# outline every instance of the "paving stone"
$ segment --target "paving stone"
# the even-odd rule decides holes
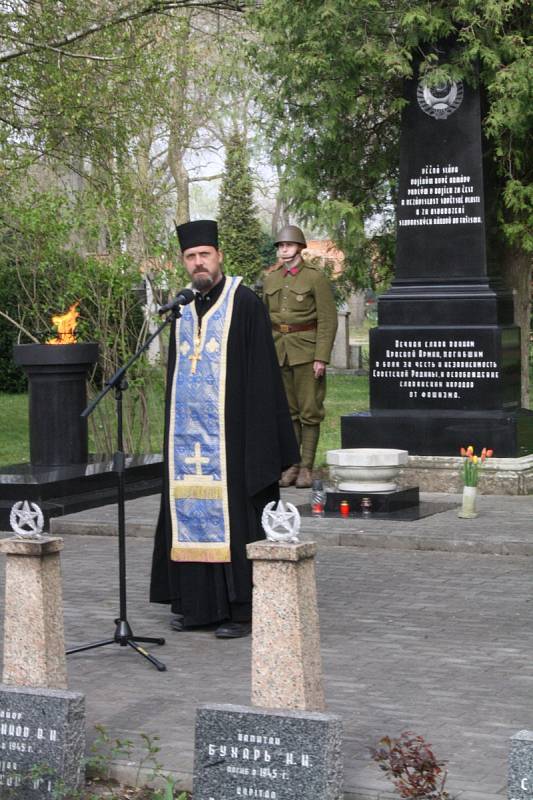
[[[531,512],[533,504],[531,497],[483,495],[478,498],[479,517],[472,520],[458,520],[457,513],[460,503],[460,496],[431,493],[420,494],[422,502],[436,506],[447,502],[449,510],[415,521],[403,521],[353,517],[347,520],[330,518],[302,518],[301,539],[316,541],[319,545],[406,550],[424,550],[444,552],[467,552],[498,555],[522,555],[533,556],[533,540],[531,528]],[[52,519],[51,524],[54,535],[64,536],[74,534],[105,536],[117,535],[116,506],[106,506]],[[126,502],[126,513],[129,538],[152,538],[160,503],[160,496],[149,496]],[[299,506],[309,501],[309,491],[291,488],[282,492],[284,498]]]
[[[413,523],[379,523],[382,529],[408,537],[419,531],[459,543],[457,552],[356,547],[320,546],[317,557],[318,596],[327,711],[343,716],[346,800],[392,800],[394,793],[371,760],[368,751],[385,734],[396,735],[409,728],[431,742],[438,757],[448,761],[450,789],[456,787],[459,800],[504,800],[510,736],[533,725],[531,653],[533,647],[531,562],[522,555],[482,555],[459,550],[473,538],[482,544],[484,536],[502,551],[516,540],[533,554],[533,497],[482,497],[480,516],[465,526],[453,510]],[[137,760],[143,753],[139,732],[161,736],[159,760],[189,788],[193,764],[194,717],[197,704],[226,702],[244,706],[250,703],[250,639],[218,640],[210,633],[174,633],[168,629],[169,609],[147,602],[152,542],[141,535],[128,540],[128,615],[135,634],[167,637],[167,644],[153,652],[166,663],[169,671],[160,674],[132,650],[114,645],[68,657],[69,687],[86,695],[89,739],[94,739],[94,723],[103,723],[112,734],[134,738]],[[79,536],[66,533],[62,556],[67,644],[71,646],[112,636],[118,611],[117,542],[113,536]],[[136,509],[136,523],[152,531],[157,512],[158,498],[144,498],[143,510]],[[357,523],[377,538],[376,521]]]

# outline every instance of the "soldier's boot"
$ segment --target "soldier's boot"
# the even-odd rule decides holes
[[[283,472],[281,478],[279,482],[279,487],[286,488],[296,483],[299,475],[300,469],[300,465],[293,465]]]
[[[310,488],[312,485],[312,475],[311,471],[308,467],[304,466],[300,466],[298,477],[295,484],[296,488],[300,489],[303,488]]]
[[[302,458],[299,475],[296,481],[296,488],[310,488],[312,485],[312,470],[319,438],[320,429],[320,425],[302,425]]]
[[[301,423],[299,419],[293,419],[292,422],[295,435],[299,449],[301,449],[302,441],[302,427]]]

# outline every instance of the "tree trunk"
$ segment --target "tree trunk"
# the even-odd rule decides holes
[[[529,408],[529,355],[531,324],[531,284],[533,260],[530,254],[514,248],[508,248],[504,253],[503,274],[508,287],[512,289],[514,294],[514,312],[515,324],[520,327],[521,333],[521,400],[523,408]]]
[[[278,192],[272,218],[271,234],[275,237],[279,230],[286,225],[289,224],[289,219],[283,200]]]
[[[150,154],[153,141],[153,131],[148,128],[140,132],[132,166],[136,173],[137,191],[137,198],[134,210],[135,222],[129,235],[128,252],[141,263],[151,256],[150,247],[146,234],[145,223],[149,212],[153,188],[153,177],[150,162]]]
[[[189,183],[189,177],[188,172],[184,165],[183,160],[184,154],[177,142],[175,141],[172,133],[169,141],[168,164],[175,186],[177,195],[175,219],[176,224],[179,225],[190,220]]]
[[[173,176],[175,181],[177,193],[176,214],[176,224],[181,224],[190,221],[189,177],[188,172],[184,165],[182,157],[177,164],[177,169],[173,171]]]
[[[191,59],[189,47],[191,34],[191,14],[182,18],[181,22],[180,33],[176,40],[173,76],[170,82],[171,102],[171,111],[169,119],[168,166],[174,182],[177,195],[175,221],[177,225],[182,224],[190,220],[189,186],[189,175],[184,163],[185,154],[196,128],[192,121],[189,105],[189,70]]]

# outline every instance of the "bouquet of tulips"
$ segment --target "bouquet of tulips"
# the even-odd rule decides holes
[[[486,459],[492,457],[493,451],[484,447],[479,457],[474,452],[473,446],[468,446],[467,448],[461,447],[461,455],[463,458],[463,475],[464,485],[467,486],[476,487],[478,482],[480,468]]]

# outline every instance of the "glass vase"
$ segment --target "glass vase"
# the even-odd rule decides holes
[[[471,519],[478,517],[476,510],[477,490],[477,486],[463,486],[462,505],[461,509],[458,513],[458,518]]]

